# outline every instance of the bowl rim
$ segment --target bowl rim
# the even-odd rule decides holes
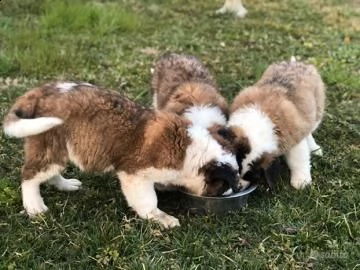
[[[241,191],[237,193],[232,194],[227,196],[217,197],[203,196],[189,193],[183,190],[180,190],[180,192],[188,196],[206,200],[224,200],[236,198],[244,196],[249,194],[255,190],[258,186],[259,185],[252,185],[250,186],[244,190]]]

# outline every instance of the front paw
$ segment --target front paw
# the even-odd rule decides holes
[[[26,212],[30,218],[35,218],[37,215],[42,214],[48,211],[48,208],[44,203],[43,199],[40,197],[35,197],[31,199],[27,199],[23,201],[23,205]]]
[[[298,190],[300,190],[311,184],[312,179],[307,177],[292,177],[291,180],[291,186]]]
[[[159,209],[155,209],[147,215],[147,218],[155,221],[159,223],[166,229],[171,228],[178,226],[180,226],[179,220],[176,218],[172,216],[167,214]]]

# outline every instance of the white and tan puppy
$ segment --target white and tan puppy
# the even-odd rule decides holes
[[[247,11],[243,5],[241,0],[225,0],[224,6],[215,12],[220,14],[228,12],[236,14],[236,16],[240,17],[241,18],[245,17],[245,16],[247,13]]]
[[[17,99],[4,121],[4,131],[7,135],[25,139],[25,163],[22,169],[22,199],[25,210],[31,216],[44,212],[48,209],[40,194],[40,184],[47,182],[62,190],[70,191],[79,189],[81,182],[76,179],[66,179],[60,174],[70,160],[82,170],[99,172],[114,171],[120,180],[122,190],[130,207],[134,209],[140,217],[156,220],[165,227],[173,227],[179,225],[178,220],[158,209],[154,184],[174,185],[186,188],[189,192],[201,195],[218,196],[233,186],[238,185],[238,167],[235,155],[225,150],[209,133],[207,129],[192,124],[185,119],[174,114],[154,110],[142,107],[116,92],[105,90],[86,83],[59,82],[47,84],[29,91]]]
[[[285,155],[289,167],[291,171],[291,184],[295,189],[300,189],[311,183],[310,160],[310,152],[315,151],[321,155],[321,149],[316,143],[312,135],[320,123],[324,113],[325,93],[325,87],[319,74],[314,66],[291,60],[293,61],[273,64],[267,69],[256,84],[241,91],[234,100],[230,109],[230,118],[228,124],[229,129],[237,149],[237,158],[239,166],[242,185],[246,186],[256,172],[267,168],[276,157]]]
[[[196,57],[188,55],[181,55],[173,53],[168,53],[163,56],[156,62],[151,82],[151,86],[153,97],[153,106],[157,109],[164,111],[172,112],[183,116],[194,124],[200,125],[206,128],[211,128],[215,126],[221,126],[225,127],[228,116],[228,105],[226,100],[220,93],[213,77],[208,70]]]

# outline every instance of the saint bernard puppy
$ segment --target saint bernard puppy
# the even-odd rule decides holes
[[[153,107],[164,112],[172,112],[182,116],[195,125],[199,125],[208,130],[213,138],[219,142],[225,149],[235,152],[232,144],[221,133],[226,126],[228,115],[228,104],[226,100],[220,93],[214,78],[206,67],[196,57],[188,55],[181,55],[173,53],[169,53],[162,56],[155,64],[152,77],[151,84],[153,99]],[[157,188],[163,190],[166,188],[157,185]],[[237,191],[235,188],[231,191]],[[227,194],[232,190],[228,190]],[[169,190],[169,187],[165,189]]]
[[[121,187],[129,206],[133,208],[141,218],[153,219],[167,228],[179,225],[179,220],[158,209],[154,183],[183,187],[193,194],[215,196],[222,194],[230,188],[235,188],[239,185],[238,168],[235,155],[225,149],[210,135],[208,130],[172,113],[150,109],[137,104],[117,92],[106,90],[87,83],[63,82],[53,82],[33,89],[18,98],[3,122],[4,133],[10,136],[25,139],[25,159],[22,171],[22,181],[21,185],[23,205],[29,217],[48,211],[40,193],[40,184],[47,182],[60,190],[71,191],[80,189],[81,183],[78,179],[65,179],[61,173],[69,161],[85,171],[103,172],[112,171],[116,173],[120,181]]]
[[[265,171],[275,158],[284,155],[291,172],[291,184],[295,189],[300,189],[311,183],[312,179],[310,169],[310,153],[322,155],[322,150],[316,143],[312,135],[319,125],[324,114],[325,98],[325,89],[322,79],[314,66],[295,61],[293,57],[290,62],[283,62],[270,65],[257,83],[241,91],[234,100],[230,109],[230,117],[228,123],[228,131],[232,137],[237,149],[237,159],[243,188],[247,186],[252,178],[260,171]]]

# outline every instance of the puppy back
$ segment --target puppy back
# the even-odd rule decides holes
[[[174,53],[164,54],[156,63],[151,82],[152,93],[157,95],[158,107],[161,110],[168,100],[170,96],[178,86],[185,82],[199,82],[208,84],[216,87],[215,80],[206,67],[194,56],[174,54]]]

